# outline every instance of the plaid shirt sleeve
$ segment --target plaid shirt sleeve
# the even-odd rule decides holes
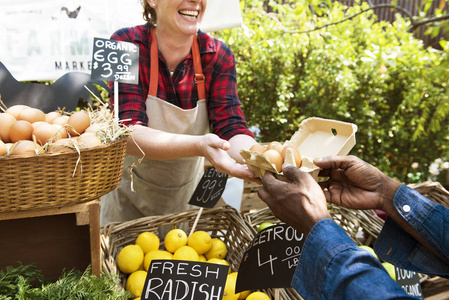
[[[206,77],[207,97],[209,118],[212,132],[224,139],[229,139],[235,135],[240,134],[245,134],[254,137],[252,132],[248,128],[243,112],[240,106],[241,104],[237,94],[237,77],[234,54],[226,44],[208,37],[215,41],[215,52],[202,55],[203,71]],[[200,33],[199,38],[200,50],[202,42],[201,40],[204,33]]]

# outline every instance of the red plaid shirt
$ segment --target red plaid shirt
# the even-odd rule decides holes
[[[211,37],[205,33],[198,32],[198,41],[203,71],[205,78],[206,98],[211,131],[224,139],[229,139],[236,134],[246,134],[253,137],[252,132],[248,130],[245,118],[241,108],[237,93],[235,61],[233,53],[229,47],[220,41]],[[149,25],[141,25],[136,27],[120,29],[112,35],[111,39],[135,43],[139,45],[139,85],[119,83],[119,116],[121,120],[131,119],[124,124],[143,125],[148,126],[148,117],[146,113],[146,101],[149,87],[151,31]],[[177,67],[172,78],[163,56],[159,51],[159,79],[157,97],[173,104],[183,109],[190,109],[197,106],[198,96],[196,85],[194,81],[193,59],[190,53]]]

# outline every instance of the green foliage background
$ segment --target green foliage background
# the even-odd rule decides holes
[[[407,32],[408,22],[399,16],[393,24],[378,21],[372,12],[365,13],[345,22],[337,22],[365,7],[347,8],[336,2],[321,6],[303,1],[286,1],[282,6],[272,2],[273,12],[268,13],[263,9],[261,1],[247,0],[241,2],[244,26],[213,34],[227,43],[235,52],[238,75],[238,92],[249,125],[261,129],[257,140],[264,142],[288,140],[297,129],[301,121],[310,117],[319,117],[339,120],[356,124],[358,128],[356,135],[357,142],[351,153],[371,163],[389,175],[407,183],[424,181],[430,178],[429,165],[439,157],[443,162],[448,158],[449,66],[449,46],[442,41],[443,51],[424,48],[422,43]],[[312,29],[333,22],[337,24],[317,30]]]

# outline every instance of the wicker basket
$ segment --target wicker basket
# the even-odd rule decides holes
[[[409,184],[408,186],[414,189],[420,193],[438,204],[444,205],[445,207],[449,209],[449,191],[448,191],[438,182],[427,181],[422,183],[416,184]]]
[[[374,210],[353,210],[331,204],[328,204],[328,209],[333,220],[342,227],[349,236],[359,245],[371,245],[380,233],[381,230],[384,223],[384,220],[377,216]],[[275,223],[280,223],[280,220],[275,217],[269,207],[265,207],[265,208],[247,213],[244,216],[245,220],[250,228],[251,227],[255,234],[257,228],[260,224],[266,222]]]
[[[122,223],[110,223],[105,225],[102,229],[101,240],[102,262],[102,270],[108,274],[118,274],[122,288],[126,285],[127,275],[119,271],[116,262],[117,255],[123,247],[130,244],[134,244],[139,234],[145,231],[149,231],[158,234],[159,227],[164,226],[168,226],[171,228],[180,228],[181,224],[188,224],[187,229],[183,228],[189,234],[199,213],[198,209],[182,213],[160,216],[146,217]],[[240,214],[233,208],[229,206],[223,206],[210,209],[204,209],[201,214],[196,225],[195,230],[203,230],[209,232],[213,238],[218,238],[224,241],[228,250],[226,261],[230,264],[231,270],[237,271],[241,261],[244,251],[251,241],[254,235]],[[290,297],[284,289],[280,289],[280,293],[281,299],[299,299]],[[263,290],[274,299],[273,296],[275,291],[271,289]]]
[[[4,157],[0,158],[1,182],[2,188],[0,200],[0,212],[10,212],[72,205],[97,199],[117,187],[120,182],[127,142],[126,138],[122,138],[117,141],[89,149],[64,153],[27,156]]]

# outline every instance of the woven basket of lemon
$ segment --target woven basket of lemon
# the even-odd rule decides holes
[[[148,269],[153,259],[173,259],[206,262],[230,266],[224,290],[224,300],[236,299],[261,300],[274,299],[274,292],[270,289],[259,291],[246,291],[235,293],[236,276],[238,276],[238,269],[245,249],[251,242],[254,235],[238,211],[228,205],[209,209],[198,209],[177,214],[172,214],[161,216],[146,217],[127,222],[106,224],[102,229],[101,237],[102,267],[104,272],[118,275],[121,287],[132,293],[136,298],[140,299]],[[281,299],[300,299],[291,296],[282,288],[280,292]]]
[[[60,110],[45,113],[41,110],[24,105],[13,105],[0,114],[0,168],[2,172],[2,197],[0,201],[0,212],[10,212],[72,205],[97,199],[115,188],[120,182],[127,141],[126,137],[131,134],[131,128],[123,126],[114,121],[111,110],[104,106],[97,109],[81,110],[74,112],[68,112]]]

